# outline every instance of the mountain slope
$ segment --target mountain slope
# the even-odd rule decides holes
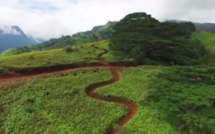
[[[2,26],[4,27],[0,27],[0,53],[7,49],[21,46],[37,44],[38,43],[34,40],[26,36],[24,32],[17,26]]]

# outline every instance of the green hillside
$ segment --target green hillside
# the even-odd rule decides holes
[[[109,51],[109,41],[104,40],[104,41],[99,42],[95,43],[91,43],[74,46],[62,48],[63,49],[55,49],[40,51],[36,51],[23,53],[21,54],[8,56],[2,55],[0,59],[0,75],[4,75],[10,72],[22,72],[26,70],[32,71],[30,70],[46,69],[50,68],[50,69],[59,67],[59,66],[63,67],[64,66],[75,66],[73,67],[81,66],[89,64],[98,64],[97,57],[98,54],[103,52],[102,48],[103,49],[108,49]],[[111,51],[109,53],[104,55],[104,58],[108,61],[112,62],[123,61],[132,61],[132,59],[129,59],[125,56],[119,52]],[[101,50],[93,49],[92,45],[96,44],[96,46],[101,47]],[[70,51],[67,50],[72,50]]]
[[[204,31],[199,31],[192,34],[192,39],[195,39],[193,40],[197,39],[203,44],[205,48],[209,53],[210,56],[209,56],[207,60],[206,60],[203,62],[207,65],[214,65],[215,61],[215,34],[213,33],[208,32]]]
[[[85,88],[90,84],[97,82],[101,82],[110,79],[111,76],[107,70],[100,69],[96,70],[80,70],[76,72],[69,72],[61,76],[53,76],[46,78],[39,78],[27,81],[20,81],[15,84],[11,85],[11,83],[5,83],[0,85],[1,90],[5,90],[4,92],[0,92],[0,106],[4,106],[6,113],[1,116],[0,125],[1,128],[4,120],[4,128],[6,128],[7,133],[58,133],[64,134],[69,133],[75,134],[80,133],[86,133],[91,132],[95,134],[104,133],[111,123],[116,120],[126,112],[123,109],[114,104],[103,102],[96,101],[86,96],[85,92]],[[12,89],[14,85],[20,85],[11,91],[7,89]],[[16,126],[14,128],[14,122],[16,122]],[[10,101],[8,104],[8,99]]]
[[[138,108],[138,112],[134,119],[131,120],[125,127],[125,132],[132,134],[141,133],[139,134],[152,133],[164,134],[187,133],[200,134],[204,133],[211,134],[215,133],[215,127],[214,129],[215,121],[214,115],[215,109],[215,86],[214,75],[215,67],[164,67],[146,66],[142,66],[144,67],[127,68],[123,71],[121,80],[117,83],[113,85],[105,87],[98,91],[99,94],[103,96],[116,96],[122,98],[126,98],[136,104]]]
[[[64,49],[55,49],[42,51],[38,51],[23,53],[18,55],[6,56],[1,57],[0,61],[0,65],[5,68],[11,70],[21,70],[35,68],[47,67],[52,66],[67,65],[73,63],[81,64],[82,63],[87,63],[96,62],[96,58],[99,51],[95,50],[91,47],[89,46],[92,44],[87,44],[85,45],[75,46],[71,48],[74,49],[72,52],[68,52]]]
[[[208,32],[204,31],[199,31],[192,34],[192,39],[198,39],[206,48],[211,54],[215,54],[215,34],[213,33]]]
[[[215,118],[214,114],[215,110],[215,69],[214,65],[215,61],[215,34],[204,31],[197,31],[192,23],[178,23],[160,22],[151,16],[145,13],[132,13],[123,18],[120,22],[114,24],[110,22],[103,26],[94,27],[91,31],[48,41],[49,45],[45,43],[32,48],[24,47],[6,51],[0,58],[0,133],[16,133],[14,134],[30,133],[35,134],[40,133],[81,134],[106,134],[104,133],[119,134],[215,134]],[[76,43],[68,42],[75,38],[77,38]],[[111,37],[108,33],[112,33]]]

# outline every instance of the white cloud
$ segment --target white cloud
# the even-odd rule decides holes
[[[0,32],[3,34],[10,34],[17,35],[21,35],[21,33],[15,29],[10,26],[0,26]]]
[[[119,20],[129,13],[136,12],[146,12],[157,18],[161,20],[170,19],[179,19],[196,21],[201,22],[214,22],[215,18],[211,14],[215,13],[215,2],[212,0],[204,0],[204,2],[195,0],[182,0],[178,1],[168,0],[105,0],[6,0],[0,0],[0,25],[16,25],[20,26],[23,31],[28,34],[35,37],[45,38],[58,37],[62,35],[72,34],[81,31],[89,30],[94,26],[104,24],[109,20],[113,21],[115,20]]]

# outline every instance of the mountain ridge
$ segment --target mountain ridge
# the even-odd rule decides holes
[[[31,46],[17,47],[19,48],[10,49],[6,51],[3,53],[1,54],[6,56],[9,55],[14,55],[26,52],[35,51],[45,50],[57,48],[62,48],[68,46],[76,45],[81,44],[94,42],[104,40],[110,39],[112,35],[113,31],[113,26],[118,22],[114,21],[110,21],[103,25],[95,26],[90,30],[83,32],[79,32],[70,36],[71,35],[63,36],[60,38],[56,38],[58,39],[53,38],[49,40],[39,44]]]

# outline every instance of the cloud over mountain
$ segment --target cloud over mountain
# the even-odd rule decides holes
[[[5,34],[19,35],[23,34],[18,31],[16,30],[18,29],[15,29],[10,26],[0,26],[0,33]]]

